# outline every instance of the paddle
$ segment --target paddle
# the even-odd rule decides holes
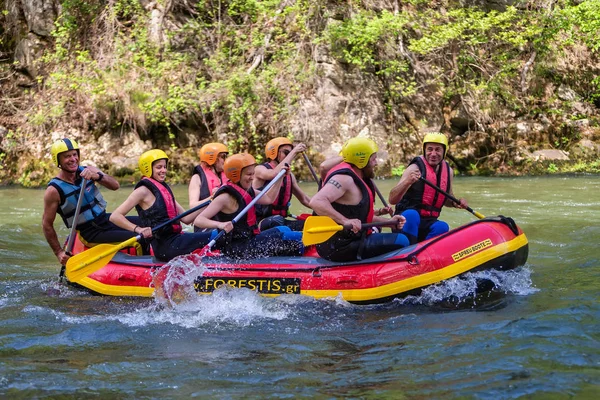
[[[142,235],[138,235],[118,244],[100,244],[74,256],[69,259],[66,266],[66,273],[67,279],[71,282],[77,283],[77,282],[105,266],[119,250],[128,247],[132,245],[142,238]],[[160,224],[152,229],[153,233],[206,206],[212,201],[210,199],[167,221]]]
[[[325,216],[309,216],[305,222],[302,238],[303,244],[306,246],[322,243],[332,237],[335,233],[344,229],[351,229],[351,227],[337,224],[332,218]],[[365,229],[373,227],[396,225],[398,221],[392,220],[379,222],[367,223],[361,224],[361,229]]]
[[[282,169],[271,182],[265,186],[261,192],[232,220],[233,224],[237,223],[256,203],[261,198],[288,172],[287,169]],[[208,253],[214,245],[218,239],[219,239],[226,233],[224,230],[220,230],[216,236],[203,248],[197,253],[202,257]]]
[[[387,208],[388,207],[388,203],[387,202],[380,191],[376,185],[374,180],[372,179],[371,179],[373,186],[380,200],[381,200],[383,205]]]
[[[315,181],[319,184],[319,180],[317,175],[306,153],[302,152],[302,154],[307,165]]]
[[[460,201],[453,196],[451,195],[434,184],[430,182],[421,176],[419,179],[440,193],[444,195],[455,203],[460,205]],[[475,211],[469,207],[464,208],[469,212],[476,216],[477,218],[482,219],[486,217],[480,213]]]
[[[76,234],[76,229],[77,221],[79,216],[86,185],[87,185],[87,179],[82,178],[81,186],[75,212],[73,218],[73,224],[70,231],[68,238],[67,244],[64,251],[67,255],[72,256],[72,250],[74,246],[74,242]],[[65,270],[66,266],[62,264],[59,276],[59,278],[63,278],[65,274]]]

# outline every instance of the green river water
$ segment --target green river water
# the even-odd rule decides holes
[[[267,299],[247,290],[225,290],[176,307],[165,307],[150,299],[123,299],[97,296],[57,283],[59,267],[40,230],[43,190],[0,188],[0,398],[129,398],[152,399],[197,397],[215,399],[312,398],[398,399],[600,399],[600,176],[590,176],[502,178],[455,178],[455,195],[468,198],[470,207],[487,216],[503,215],[512,217],[526,233],[530,243],[528,263],[521,269],[487,277],[500,283],[502,295],[493,307],[468,307],[450,310],[435,303],[439,295],[461,295],[461,281],[451,280],[417,298],[374,306],[355,306],[337,299],[317,300],[295,295]],[[442,216],[453,228],[476,218],[464,210],[444,209]],[[103,190],[111,211],[132,191],[130,186],[113,193]],[[186,187],[175,187],[176,196],[182,205],[187,203]],[[395,181],[376,181],[380,190],[387,195]],[[61,239],[69,233],[59,220],[55,223]],[[301,184],[311,195],[316,189],[314,182]],[[296,214],[308,211],[297,207]]]

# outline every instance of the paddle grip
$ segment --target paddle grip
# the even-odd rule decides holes
[[[212,198],[196,206],[191,209],[186,211],[167,221],[160,224],[152,229],[153,234],[154,233],[159,230],[165,227],[192,213],[193,213],[206,206],[212,201]]]
[[[376,185],[373,179],[371,179],[373,186],[374,187],[376,192],[378,196],[382,202],[382,203],[386,208],[389,206],[382,194]]]
[[[67,244],[65,248],[65,253],[70,256],[72,256],[72,251],[74,246],[75,234],[76,227],[78,218],[80,213],[82,201],[84,194],[85,188],[87,184],[87,179],[82,178],[81,187],[73,219],[73,225],[72,225]]]
[[[302,152],[303,157],[314,179],[318,184],[319,181],[318,177],[306,153]]]
[[[237,223],[256,203],[263,196],[287,173],[287,169],[282,169],[271,182],[269,182],[253,200],[232,220],[233,224]],[[211,249],[219,238],[225,234],[225,230],[220,230],[216,237],[210,241],[204,249]]]
[[[460,201],[453,196],[448,193],[434,184],[430,182],[421,176],[419,180],[423,181],[423,182],[447,197],[455,203],[460,205]],[[481,214],[476,212],[471,208],[467,206],[465,209],[469,212],[481,219],[485,217]]]

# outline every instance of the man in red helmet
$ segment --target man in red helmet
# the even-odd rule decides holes
[[[265,230],[277,226],[286,226],[295,231],[302,231],[304,224],[304,220],[289,220],[285,218],[290,214],[288,212],[292,195],[294,195],[305,207],[309,207],[311,198],[301,190],[294,175],[291,173],[284,177],[279,194],[273,203],[265,206],[259,205],[257,208],[257,217],[259,221],[260,230]],[[260,165],[256,165],[253,187],[259,191],[263,188],[280,172],[284,165],[291,165],[295,156],[306,150],[306,145],[302,143],[294,146],[288,138],[282,137],[278,137],[269,141],[265,147],[265,151],[268,161]]]
[[[440,133],[428,133],[423,140],[423,155],[413,159],[402,175],[397,185],[389,193],[389,203],[396,204],[395,215],[402,215],[410,210],[415,210],[419,213],[420,219],[418,226],[418,237],[407,235],[412,243],[413,243],[434,237],[449,231],[449,227],[447,223],[438,219],[444,205],[463,209],[468,206],[467,201],[461,197],[459,205],[420,180],[421,177],[452,195],[453,170],[444,159],[448,148],[448,141],[446,136]]]

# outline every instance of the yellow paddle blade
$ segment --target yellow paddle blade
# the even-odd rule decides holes
[[[82,278],[86,277],[105,266],[119,250],[132,245],[138,240],[138,237],[133,237],[124,242],[116,245],[110,244],[100,244],[72,257],[67,261],[65,273],[68,280],[75,283],[79,282]]]
[[[337,232],[345,228],[341,225],[337,224],[334,220],[326,216],[311,216],[306,219],[303,230],[302,242],[306,246],[321,243],[327,240]]]

